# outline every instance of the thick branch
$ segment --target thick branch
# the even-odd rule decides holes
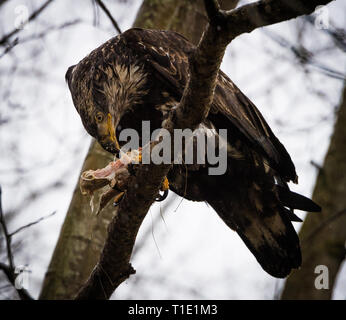
[[[266,1],[260,1],[246,5],[234,10],[224,13],[226,20],[224,28],[225,36],[229,42],[241,34],[250,32],[257,28],[289,20],[299,16],[313,13],[316,7],[320,5],[326,5],[333,0],[268,0]]]
[[[342,263],[345,261],[346,226],[346,200],[345,196],[346,190],[346,152],[345,148],[346,142],[346,86],[344,86],[343,94],[336,117],[337,117],[329,147],[325,157],[323,165],[318,174],[312,198],[314,201],[322,206],[323,210],[320,214],[316,215],[309,213],[305,219],[299,235],[302,240],[302,253],[303,261],[301,269],[293,271],[286,282],[281,299],[295,300],[299,299],[308,300],[331,300],[333,292]],[[328,267],[328,287],[320,290],[316,287],[315,282],[317,275],[314,270],[320,265]]]
[[[220,10],[216,0],[204,0],[210,22],[196,49],[190,56],[190,77],[179,105],[170,114],[169,118],[163,123],[163,127],[170,132],[175,128],[183,129],[188,128],[194,129],[207,117],[213,97],[218,72],[227,44],[237,36],[245,32],[250,32],[256,28],[293,18],[299,15],[311,13],[317,5],[325,4],[331,1],[303,1],[287,1],[260,1],[226,13]],[[131,275],[134,271],[130,264],[130,260],[136,236],[140,226],[155,197],[164,178],[170,169],[170,165],[150,165],[141,165],[136,172],[125,197],[118,208],[116,217],[112,221],[109,227],[108,237],[99,262],[95,268],[87,282],[79,292],[77,299],[107,299],[119,285],[123,281]]]

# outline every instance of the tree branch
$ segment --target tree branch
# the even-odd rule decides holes
[[[0,6],[4,5],[8,0],[0,0]]]
[[[0,224],[4,232],[5,239],[6,243],[6,247],[8,260],[10,271],[11,269],[14,274],[14,268],[15,270],[13,259],[13,255],[11,245],[11,237],[8,231],[6,223],[4,217],[2,207],[2,189],[0,185]]]
[[[22,300],[33,300],[33,299],[30,295],[24,288],[22,289],[17,289],[15,286],[15,281],[16,277],[15,274],[15,267],[13,259],[13,256],[11,244],[11,234],[9,234],[6,223],[4,217],[2,207],[2,190],[0,185],[0,224],[4,232],[4,233],[6,244],[8,261],[9,265],[0,262],[0,269],[4,272],[7,277],[9,281],[13,286],[17,290],[18,294]]]
[[[197,47],[191,54],[189,59],[190,71],[190,77],[179,105],[171,112],[168,119],[162,124],[171,134],[175,128],[182,129],[194,129],[207,117],[213,97],[217,76],[226,47],[234,38],[243,33],[251,31],[259,27],[291,19],[303,14],[310,14],[316,6],[330,2],[326,0],[314,1],[304,1],[273,0],[261,1],[227,12],[220,10],[217,0],[204,0],[205,5],[210,22]],[[172,165],[156,165],[152,164],[146,165],[140,165],[132,176],[125,196],[117,210],[116,215],[109,225],[108,234],[104,248],[99,261],[88,280],[77,295],[76,299],[108,299],[117,287],[135,271],[130,264],[130,259],[138,230],[146,214],[158,193],[160,185],[170,169]],[[154,141],[148,149],[155,147]]]
[[[11,284],[16,290],[21,300],[34,300],[32,296],[23,288],[21,289],[17,289],[15,286],[15,278],[16,280],[15,274],[11,268],[5,264],[4,264],[0,262],[0,270],[2,270],[5,274]]]
[[[289,20],[299,16],[313,13],[316,7],[320,5],[326,5],[333,0],[265,0],[261,1],[255,2],[225,13],[226,21],[223,31],[226,35],[225,36],[229,43],[236,37],[244,33],[249,33],[257,28]]]
[[[308,245],[310,244],[310,240],[314,237],[322,230],[328,226],[337,219],[342,216],[346,214],[346,209],[344,209],[330,216],[319,225],[307,235],[308,236],[303,237],[301,241],[302,245]]]
[[[55,211],[50,214],[46,216],[44,216],[36,220],[25,225],[20,227],[14,231],[9,234],[9,237],[11,237],[16,234],[22,231],[23,230],[28,228],[39,223],[40,222],[56,214],[56,211]]]
[[[95,0],[95,1],[100,7],[104,12],[110,20],[112,24],[119,34],[123,33],[122,32],[118,24],[111,14],[110,12],[101,0]]]
[[[24,24],[26,24],[37,18],[37,16],[41,14],[48,6],[50,4],[54,1],[52,0],[47,0],[45,3],[31,14],[28,19]],[[18,33],[22,29],[16,28],[10,32],[3,36],[0,40],[0,45],[6,45],[12,36]]]
[[[46,29],[43,31],[33,35],[23,38],[20,39],[20,44],[23,44],[30,41],[41,39],[45,37],[49,34],[54,31],[58,31],[68,27],[73,26],[81,22],[81,20],[77,19],[76,20],[70,21],[57,26],[51,26]],[[0,59],[3,57],[19,44],[19,39],[15,38],[12,42],[8,43],[5,49],[0,55]]]
[[[264,34],[281,46],[287,49],[292,52],[301,65],[303,66],[307,64],[316,68],[320,72],[330,77],[341,80],[345,80],[346,78],[345,74],[329,67],[320,62],[316,60],[313,53],[309,51],[303,46],[296,46],[277,34],[269,31],[265,31]]]

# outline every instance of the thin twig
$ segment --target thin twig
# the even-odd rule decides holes
[[[15,288],[21,300],[34,300],[32,296],[28,293],[26,289],[22,288],[23,289],[17,289],[15,284],[15,280],[16,278],[15,274],[9,266],[0,262],[0,270],[2,270],[4,272],[12,286]]]
[[[111,14],[110,12],[101,0],[95,0],[96,2],[108,17],[111,21],[112,24],[119,34],[123,33],[122,32],[118,24]]]
[[[311,160],[310,163],[313,167],[320,171],[321,170],[323,170],[323,167],[321,165],[317,163],[313,160]]]
[[[323,229],[334,221],[338,218],[345,214],[346,214],[346,209],[344,209],[334,214],[329,217],[324,221],[317,227],[305,237],[301,240],[301,242],[303,245],[305,244],[315,236]]]
[[[26,22],[24,22],[23,26],[27,24],[33,20],[46,9],[49,4],[53,2],[53,0],[47,0],[45,3],[31,14]],[[0,45],[4,45],[8,43],[9,39],[23,29],[17,28],[15,28],[10,32],[2,37],[0,40]]]
[[[4,232],[5,240],[6,242],[7,254],[9,265],[0,262],[0,269],[4,272],[7,277],[9,281],[14,287],[17,291],[19,296],[22,300],[33,300],[33,299],[30,295],[24,288],[18,290],[15,286],[15,278],[16,280],[15,271],[15,267],[13,259],[13,254],[11,244],[11,236],[8,231],[6,223],[4,217],[2,207],[2,189],[0,184],[0,223],[2,228]]]
[[[55,26],[51,26],[46,29],[43,31],[21,39],[20,42],[20,44],[30,41],[40,39],[44,37],[51,32],[58,31],[68,27],[73,26],[81,22],[81,20],[79,19],[74,19],[76,20],[69,21],[64,23],[60,25]]]
[[[290,50],[302,65],[306,65],[307,64],[315,68],[320,72],[330,77],[341,80],[345,80],[346,78],[345,74],[337,70],[330,68],[322,63],[316,60],[313,54],[307,50],[302,46],[295,46],[287,40],[271,31],[267,30],[261,30],[264,34],[279,45]]]
[[[10,238],[11,237],[16,234],[25,229],[37,224],[42,221],[56,214],[56,211],[55,211],[50,214],[42,217],[36,220],[21,227],[9,234]]]
[[[18,44],[22,44],[31,41],[41,39],[45,37],[51,32],[57,31],[74,25],[81,22],[80,18],[72,21],[63,23],[63,24],[56,26],[51,26],[39,33],[23,38],[19,42],[18,38],[15,38],[6,48],[0,55],[0,59],[13,49]]]
[[[11,269],[13,273],[15,269],[14,266],[13,255],[11,247],[11,237],[8,231],[6,223],[4,217],[2,207],[2,189],[0,185],[0,223],[4,233],[6,244],[7,255],[10,269]]]
[[[346,52],[346,34],[345,30],[333,28],[327,27],[329,28],[323,28],[320,30],[326,33],[330,36],[331,36],[333,40],[337,47],[341,49],[344,52]],[[313,16],[306,16],[305,19],[307,21],[311,24],[313,25],[315,24],[315,20]]]

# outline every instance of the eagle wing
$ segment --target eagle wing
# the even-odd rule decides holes
[[[294,164],[285,148],[276,137],[257,108],[224,73],[220,70],[219,74],[213,102],[210,113],[216,115],[222,115],[223,118],[228,120],[225,125],[232,132],[236,132],[241,139],[247,143],[267,160],[270,167],[275,170],[284,181],[297,180]],[[164,81],[165,85],[169,88],[170,94],[180,101],[189,76],[188,55],[195,49],[194,45],[181,35],[175,32],[167,31],[146,30],[138,28],[133,28],[122,34],[129,47],[133,49],[138,55],[138,59],[144,59],[145,64],[151,66],[156,74],[158,81]]]
[[[285,148],[274,134],[260,112],[257,108],[246,95],[242,93],[240,89],[220,70],[212,107],[212,111],[223,114],[231,122],[232,126],[239,130],[244,139],[248,141],[254,149],[265,157],[268,161],[269,166],[275,170],[285,181],[297,181],[297,177],[294,165],[289,154]]]

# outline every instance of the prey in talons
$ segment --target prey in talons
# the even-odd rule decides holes
[[[106,206],[113,199],[113,206],[118,206],[122,200],[127,190],[132,166],[140,163],[142,159],[141,148],[140,149],[131,151],[126,153],[122,152],[120,158],[111,162],[105,167],[101,169],[84,171],[80,178],[80,188],[82,194],[91,196],[91,206],[93,212],[93,196],[95,191],[103,189],[99,201],[99,205],[96,214],[98,215]],[[169,184],[168,180],[166,176],[160,188],[164,193],[155,199],[157,201],[162,201],[168,196]]]

